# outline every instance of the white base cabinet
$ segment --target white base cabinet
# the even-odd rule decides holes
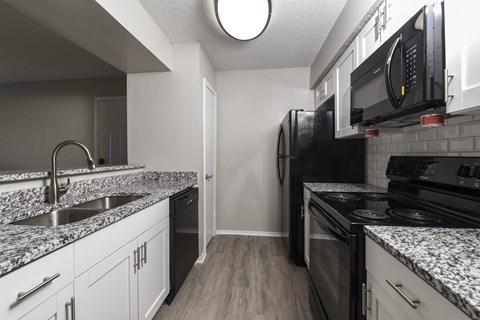
[[[310,265],[309,263],[309,259],[310,247],[309,248],[310,240],[310,213],[308,208],[308,204],[310,199],[310,191],[306,188],[305,187],[303,191],[304,201],[303,209],[304,219],[304,259],[308,269]]]
[[[72,320],[74,308],[76,320],[151,320],[169,293],[169,198],[162,201],[75,242],[0,278],[0,319],[19,320]],[[34,288],[40,284],[44,285],[21,301],[17,301],[18,294]]]
[[[366,237],[366,260],[367,278],[366,289],[362,292],[366,300],[366,310],[367,320],[464,320],[470,319],[464,313],[444,297],[372,240]],[[405,294],[410,303],[401,297],[401,293]],[[392,286],[397,285],[397,290]],[[391,286],[387,281],[391,281]]]

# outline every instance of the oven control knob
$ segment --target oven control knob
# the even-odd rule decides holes
[[[471,169],[470,166],[466,165],[462,165],[458,168],[457,172],[457,176],[466,178],[469,177],[470,177],[470,173]]]
[[[475,166],[473,173],[473,177],[476,179],[480,179],[480,166]]]

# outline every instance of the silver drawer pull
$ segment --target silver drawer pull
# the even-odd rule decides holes
[[[400,289],[403,286],[400,284],[396,284],[394,283],[389,279],[387,277],[386,281],[407,303],[414,309],[417,309],[418,306],[416,305],[420,303],[420,301],[416,300],[417,299],[413,300],[409,297]]]
[[[66,304],[66,308],[71,308],[71,319],[69,320],[76,320],[76,315],[75,298],[73,297],[72,296],[70,302],[67,302]]]
[[[55,279],[59,277],[61,275],[58,273],[50,277],[45,277],[42,282],[33,288],[25,292],[19,292],[17,296],[17,302],[19,302],[23,300],[32,294],[46,285],[50,283]]]

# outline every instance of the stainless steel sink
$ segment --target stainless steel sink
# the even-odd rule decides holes
[[[142,196],[111,196],[97,199],[76,205],[72,208],[83,208],[90,209],[107,210],[112,209],[131,202],[139,199],[144,197]]]
[[[55,226],[67,224],[79,221],[91,217],[100,213],[104,212],[106,210],[93,209],[71,208],[63,208],[47,213],[15,222],[11,223],[17,225],[24,225],[47,226]]]
[[[111,196],[93,200],[68,208],[59,209],[51,212],[11,223],[17,225],[53,226],[63,225],[83,220],[103,212],[107,210],[112,209],[136,200],[144,197],[142,196]]]

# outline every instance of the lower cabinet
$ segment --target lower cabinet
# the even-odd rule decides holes
[[[366,258],[367,282],[363,291],[363,308],[368,320],[464,320],[470,319],[464,313],[395,258],[369,238],[366,238]]]
[[[56,294],[52,296],[25,315],[18,320],[72,320],[74,316],[73,315],[74,310],[73,307],[74,302],[73,293],[73,284],[70,284]]]
[[[21,268],[0,278],[0,319],[21,320],[151,320],[169,293],[170,288],[169,277],[169,198],[141,211],[77,241]]]
[[[310,215],[308,207],[308,203],[310,199],[310,191],[306,188],[305,187],[303,192],[304,198],[303,212],[304,216],[304,259],[308,269],[309,267],[309,258],[310,246],[309,248],[310,240]]]

